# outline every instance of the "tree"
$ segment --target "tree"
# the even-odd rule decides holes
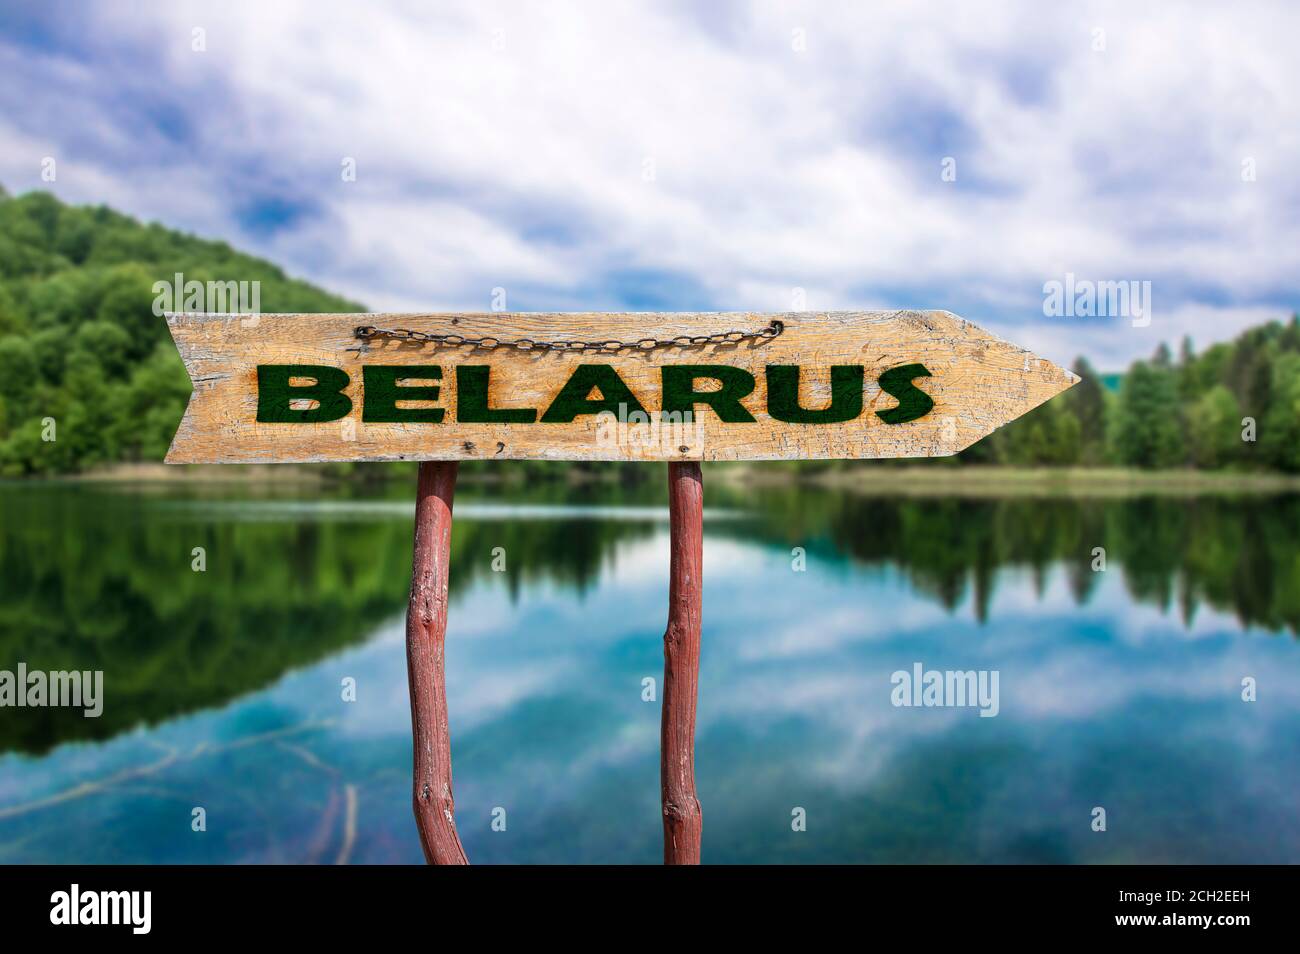
[[[1235,397],[1227,387],[1220,384],[1205,393],[1187,409],[1187,427],[1192,461],[1197,467],[1208,468],[1223,467],[1236,459],[1242,446],[1241,433],[1241,413]]]
[[[125,378],[130,370],[130,356],[133,349],[132,337],[120,326],[104,320],[95,320],[79,326],[72,339],[72,349],[77,352],[83,352],[92,357],[104,376],[110,378]]]
[[[1274,363],[1271,376],[1273,395],[1272,401],[1259,420],[1259,447],[1265,462],[1270,466],[1290,472],[1300,471],[1300,353],[1286,353],[1278,356]]]
[[[1065,394],[1062,403],[1078,424],[1079,462],[1088,465],[1096,465],[1102,462],[1105,456],[1106,412],[1104,389],[1099,377],[1086,358],[1081,356],[1076,359],[1072,370],[1081,380]]]
[[[1273,348],[1270,338],[1276,336],[1281,330],[1277,322],[1270,326],[1251,329],[1238,338],[1234,345],[1224,373],[1224,383],[1231,389],[1238,401],[1243,413],[1261,419],[1271,402],[1271,380]]]
[[[19,337],[12,336],[0,339],[0,397],[5,403],[9,422],[12,427],[30,411],[30,400],[39,380],[38,367],[35,351],[31,343]]]
[[[1145,468],[1171,467],[1181,462],[1181,427],[1175,375],[1168,363],[1163,367],[1139,361],[1132,366],[1123,380],[1115,425],[1115,446],[1120,463]]]

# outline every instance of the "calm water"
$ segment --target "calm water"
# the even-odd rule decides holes
[[[1300,498],[901,500],[827,491],[791,490],[742,495],[719,484],[706,487],[706,580],[697,755],[706,862],[1296,862],[1300,857]],[[409,801],[410,735],[402,630],[411,545],[412,487],[339,491],[0,485],[0,669],[104,669],[106,704],[98,720],[64,709],[0,709],[0,862],[420,862]],[[668,535],[659,483],[634,490],[461,488],[453,541],[448,667],[458,827],[473,862],[658,862],[658,703],[642,701],[644,678],[661,679]],[[987,719],[971,708],[893,707],[891,674],[919,662],[927,669],[998,670],[1000,713]],[[1241,701],[1245,676],[1258,680],[1258,702]],[[1107,809],[1107,832],[1091,831],[1094,806]],[[192,548],[206,548],[206,572],[191,570]],[[207,831],[191,831],[193,807],[206,809]],[[792,809],[806,810],[807,831],[791,831]],[[1106,572],[1091,570],[1095,546],[1106,548]],[[506,831],[491,830],[495,808],[505,809]],[[356,702],[341,699],[346,678],[356,680]],[[505,548],[505,572],[491,568],[496,547]]]

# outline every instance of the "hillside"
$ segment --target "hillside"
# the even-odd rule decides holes
[[[116,461],[159,460],[163,456],[188,399],[190,384],[163,321],[153,311],[155,281],[172,281],[176,272],[198,281],[260,281],[260,310],[267,312],[363,311],[363,306],[289,277],[275,264],[238,252],[223,242],[205,240],[153,224],[146,225],[105,207],[66,206],[48,193],[32,192],[13,199],[0,188],[0,476],[80,471]]]

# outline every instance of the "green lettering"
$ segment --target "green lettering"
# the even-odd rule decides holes
[[[457,388],[457,402],[456,413],[457,421],[463,423],[534,423],[538,412],[533,408],[505,409],[489,407],[489,385],[490,365],[461,365],[456,368]]]
[[[396,401],[437,401],[440,393],[440,385],[399,386],[398,381],[405,379],[441,380],[442,373],[440,366],[418,366],[377,365],[363,367],[363,423],[439,423],[444,420],[444,408],[398,408]]]
[[[259,365],[257,369],[258,391],[258,404],[256,420],[261,423],[323,423],[346,417],[352,409],[352,400],[341,391],[349,385],[350,377],[343,369],[327,366],[305,365]],[[316,407],[305,409],[295,409],[290,406],[292,400],[310,400],[318,402]],[[312,378],[314,383],[308,385],[290,385],[292,378]]]
[[[580,414],[596,414],[606,410],[619,415],[620,405],[625,405],[626,414],[645,413],[644,408],[612,366],[607,364],[583,364],[578,366],[541,418],[543,423],[570,423]],[[589,399],[592,390],[599,390],[601,398],[597,400]]]
[[[831,400],[828,407],[817,409],[805,409],[799,403],[799,383],[801,370],[799,366],[768,365],[766,369],[768,412],[776,420],[789,423],[807,423],[822,424],[839,423],[855,419],[861,414],[863,407],[864,368],[860,365],[836,365],[831,367]]]
[[[887,369],[879,378],[879,384],[882,390],[897,399],[899,403],[896,407],[876,411],[877,416],[887,424],[896,424],[908,422],[924,416],[933,408],[934,403],[931,397],[911,383],[914,378],[932,375],[923,364],[915,363]]]
[[[756,418],[740,403],[740,399],[753,392],[756,382],[754,376],[744,369],[722,365],[670,365],[662,367],[663,412],[694,412],[695,404],[706,404],[726,423],[753,423]],[[702,392],[695,390],[695,380],[699,378],[711,378],[722,383],[722,388],[716,391]]]

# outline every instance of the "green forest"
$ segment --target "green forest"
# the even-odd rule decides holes
[[[154,284],[182,272],[187,281],[260,281],[260,307],[265,313],[363,311],[365,307],[291,278],[273,263],[240,253],[226,244],[139,222],[105,207],[72,207],[41,191],[12,198],[0,187],[0,477],[81,472],[117,462],[161,461],[185,406],[190,384],[163,322],[154,312]],[[965,451],[957,462],[1026,466],[1123,466],[1148,469],[1183,468],[1300,471],[1300,320],[1294,314],[1198,352],[1186,339],[1175,353],[1163,344],[1150,359],[1134,363],[1111,389],[1083,357],[1073,365],[1081,384]],[[862,466],[843,462],[815,466]]]
[[[163,320],[154,313],[154,282],[171,281],[176,272],[196,281],[260,281],[260,309],[270,312],[363,311],[364,307],[289,277],[269,262],[237,252],[226,243],[199,239],[155,224],[145,225],[105,207],[77,207],[64,204],[45,192],[32,192],[13,199],[0,189],[0,476],[76,472],[122,461],[159,461],[163,458],[190,394],[190,383]],[[54,420],[56,440],[46,440],[46,418]]]
[[[960,454],[962,462],[1042,466],[1113,466],[1153,469],[1197,468],[1202,469],[1300,471],[1300,318],[1293,314],[1288,322],[1275,321],[1249,329],[1231,342],[1216,343],[1197,354],[1190,340],[1183,340],[1176,358],[1163,343],[1150,359],[1134,362],[1120,378],[1118,388],[1107,388],[1085,357],[1077,358],[1071,369],[1082,379],[1076,386]]]

